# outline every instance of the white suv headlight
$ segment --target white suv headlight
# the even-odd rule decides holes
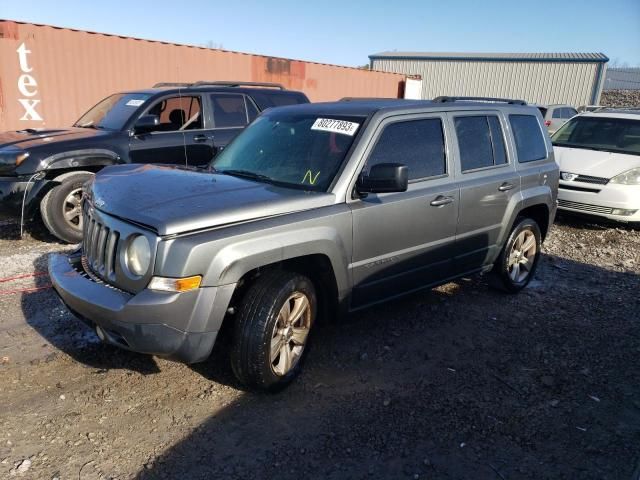
[[[628,171],[622,173],[614,177],[610,181],[610,183],[618,184],[631,185],[640,185],[640,166],[639,168],[635,168]]]
[[[130,272],[136,275],[141,276],[147,273],[151,262],[151,251],[149,243],[147,239],[144,235],[137,235],[134,239],[129,241],[126,249],[125,260],[126,265]]]

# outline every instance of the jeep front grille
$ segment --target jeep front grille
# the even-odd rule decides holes
[[[564,208],[583,211],[588,212],[604,214],[611,214],[613,209],[609,207],[600,206],[575,202],[564,200],[558,200],[558,205],[560,208]]]
[[[90,211],[85,203],[83,210],[83,256],[85,260],[83,264],[89,267],[94,274],[103,280],[109,281],[113,281],[115,277],[115,273],[116,252],[120,233],[101,223],[97,219],[92,216]]]

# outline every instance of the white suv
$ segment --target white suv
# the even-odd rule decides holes
[[[552,136],[556,161],[560,166],[559,209],[598,216],[622,222],[640,222],[640,109],[605,109],[595,112],[583,113],[571,119]]]

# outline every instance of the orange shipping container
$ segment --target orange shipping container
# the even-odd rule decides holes
[[[5,20],[0,20],[0,131],[17,129],[64,126],[70,125],[83,113],[100,100],[111,93],[124,90],[146,88],[158,82],[188,82],[200,80],[231,80],[281,83],[288,88],[303,91],[311,101],[332,101],[346,96],[361,97],[401,97],[405,77],[401,74],[369,71],[361,69],[182,45]]]

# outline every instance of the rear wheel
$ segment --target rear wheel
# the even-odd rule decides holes
[[[529,218],[522,218],[517,221],[508,238],[499,257],[496,261],[491,273],[492,277],[491,285],[506,292],[515,293],[523,289],[530,281],[535,273],[541,249],[541,235],[539,227],[535,221]]]
[[[55,178],[60,184],[49,191],[42,200],[40,206],[43,222],[49,231],[60,240],[69,243],[79,243],[82,238],[83,225],[81,205],[83,184],[93,177],[93,173],[82,171],[66,173]]]
[[[237,378],[248,387],[263,390],[276,390],[285,386],[295,378],[299,372],[305,354],[310,332],[316,317],[316,294],[312,282],[304,276],[295,273],[280,271],[273,271],[260,276],[245,294],[235,326],[231,357],[232,368]]]

